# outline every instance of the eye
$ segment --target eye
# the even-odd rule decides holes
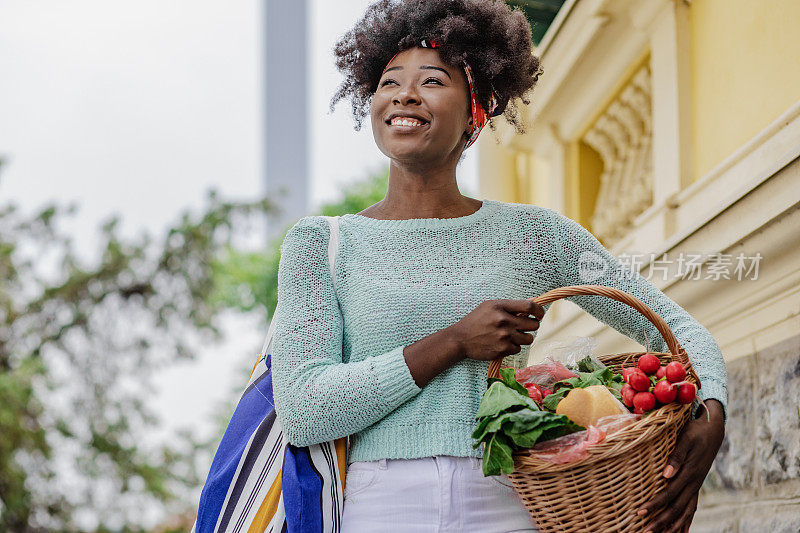
[[[439,79],[435,78],[427,78],[423,84],[424,84],[430,81],[433,81],[440,85],[444,85]]]
[[[389,79],[384,80],[380,85],[380,87],[382,87],[386,85],[391,82],[392,83],[396,83],[394,80],[389,78]]]

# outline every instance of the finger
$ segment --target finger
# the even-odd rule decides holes
[[[647,529],[656,532],[664,532],[675,533],[681,530],[687,519],[693,515],[696,509],[699,486],[696,490],[688,490],[681,494],[679,498],[675,501],[666,509],[657,516],[654,521],[649,524]]]
[[[532,315],[539,319],[543,318],[544,314],[544,309],[539,305],[529,299],[518,300],[512,299],[501,299],[496,301],[500,307],[511,314],[516,316],[517,314]]]
[[[536,319],[541,320],[543,319],[545,314],[545,310],[543,306],[531,300],[527,300],[530,301],[530,309],[529,314],[534,316]]]
[[[666,533],[682,533],[688,530],[698,505],[698,497],[699,493],[696,493],[690,501],[683,514],[679,518],[676,523],[672,528],[668,529]]]
[[[545,314],[545,310],[543,306],[537,303],[531,299],[526,300],[531,302],[530,310],[528,314],[534,315],[538,320],[542,320]]]
[[[655,513],[660,509],[669,507],[672,503],[692,482],[693,473],[686,469],[673,479],[668,481],[664,488],[659,492],[648,502],[642,506],[638,513],[640,516],[644,514],[651,515]]]
[[[511,334],[511,339],[515,344],[520,345],[527,345],[533,342],[533,334],[523,332],[518,330],[514,330]]]
[[[689,424],[686,425],[678,438],[674,450],[670,455],[662,475],[668,479],[673,477],[678,472],[685,461],[692,444],[692,440],[685,434]]]
[[[679,493],[672,500],[667,503],[666,507],[655,513],[649,524],[647,530],[658,531],[662,531],[673,526],[674,524],[679,523],[679,519],[685,512],[699,492],[702,481],[693,481],[683,486]]]
[[[687,424],[677,438],[676,445],[668,459],[666,467],[662,473],[667,479],[671,479],[662,490],[652,499],[641,507],[637,514],[652,514],[657,510],[667,506],[677,495],[689,480],[690,473],[685,470],[681,473],[680,468],[685,461],[693,439],[688,436],[686,432],[689,424]]]
[[[540,326],[540,320],[533,318],[529,318],[523,315],[522,317],[517,317],[515,320],[515,328],[519,331],[536,331]]]

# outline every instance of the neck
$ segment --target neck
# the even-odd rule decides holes
[[[381,214],[389,218],[428,218],[437,217],[444,218],[467,215],[476,210],[475,201],[462,195],[458,188],[456,177],[456,164],[452,163],[436,168],[428,167],[424,170],[392,161],[390,166],[388,191],[384,199],[378,204]]]

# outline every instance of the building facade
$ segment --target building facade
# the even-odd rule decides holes
[[[536,48],[544,71],[523,112],[527,133],[519,135],[504,121],[478,141],[481,196],[505,201],[537,204],[555,209],[583,224],[616,256],[627,261],[713,333],[726,359],[729,383],[729,415],[725,440],[702,493],[692,532],[800,531],[800,248],[800,3],[795,0],[576,0],[564,4]],[[600,354],[639,350],[639,346],[568,302],[556,302],[549,311],[531,352],[534,358],[543,356],[536,347],[563,336],[589,335],[598,339]]]

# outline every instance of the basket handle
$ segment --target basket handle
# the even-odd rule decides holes
[[[679,357],[682,349],[673,333],[664,319],[657,314],[641,300],[621,290],[611,287],[596,285],[577,285],[557,288],[549,291],[539,296],[529,299],[536,303],[543,305],[571,296],[584,295],[593,295],[604,296],[628,305],[637,310],[655,326],[664,339],[671,353]],[[488,371],[488,377],[499,378],[499,371],[502,364],[503,357],[491,361]]]

